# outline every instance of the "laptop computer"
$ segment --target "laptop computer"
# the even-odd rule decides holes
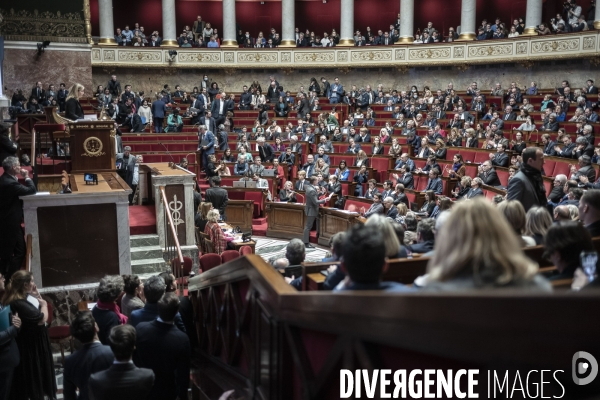
[[[256,188],[257,186],[255,181],[246,181],[246,186],[244,187],[249,188]]]
[[[234,181],[233,183],[233,187],[236,188],[245,188],[246,186],[246,182],[244,181]]]
[[[262,173],[262,177],[275,177],[276,174],[274,173],[276,172],[275,169],[264,169]]]

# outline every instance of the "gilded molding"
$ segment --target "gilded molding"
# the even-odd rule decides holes
[[[600,32],[586,31],[578,33],[556,36],[521,37],[517,40],[493,40],[482,42],[458,42],[427,46],[411,44],[398,45],[391,47],[341,47],[320,49],[316,48],[310,49],[284,48],[266,51],[243,49],[178,49],[178,59],[170,64],[167,60],[168,48],[137,48],[96,45],[91,50],[92,66],[111,68],[125,67],[130,68],[159,68],[191,69],[199,67],[199,63],[209,65],[213,68],[220,66],[234,70],[267,66],[298,69],[319,68],[345,68],[349,69],[375,66],[392,67],[401,72],[408,68],[419,66],[458,66],[460,71],[470,65],[513,62],[528,66],[535,61],[597,57]]]
[[[12,7],[10,10],[0,9],[0,14],[3,15],[3,20],[0,26],[0,30],[5,40],[24,41],[50,41],[66,43],[89,43],[86,37],[86,22],[83,17],[83,13],[62,13],[58,11],[55,13],[47,11],[40,13],[37,9],[32,12],[24,10],[16,10]],[[90,41],[91,39],[91,24],[90,26]]]

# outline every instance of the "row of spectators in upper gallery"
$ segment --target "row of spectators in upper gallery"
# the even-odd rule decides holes
[[[563,12],[559,13],[547,23],[542,23],[535,28],[538,35],[558,34],[585,31],[593,27],[595,4],[593,3],[585,14],[581,6],[577,5],[575,0],[568,0],[564,5]],[[193,24],[185,26],[177,39],[179,47],[201,47],[216,48],[221,46],[221,40],[217,28],[213,28],[210,22],[203,21],[200,15]],[[525,17],[514,18],[512,24],[505,23],[500,18],[496,18],[494,24],[484,19],[476,31],[476,40],[482,40],[512,38],[522,35],[525,29]],[[356,46],[392,45],[399,40],[400,24],[400,13],[397,18],[387,29],[372,30],[368,25],[364,33],[357,29],[353,37]],[[118,45],[123,45],[159,47],[162,42],[159,32],[155,31],[148,37],[139,23],[135,23],[133,30],[126,26],[124,30],[117,28],[115,38]],[[245,48],[275,48],[281,44],[282,36],[272,27],[269,34],[265,36],[261,30],[255,38],[249,31],[238,30],[236,39],[239,46]],[[333,47],[339,44],[340,37],[336,30],[332,29],[331,33],[325,32],[321,36],[310,30],[302,31],[296,27],[295,38],[297,47]],[[427,26],[422,29],[417,29],[413,43],[417,44],[428,43],[451,42],[457,40],[459,36],[458,32],[453,27],[449,27],[446,36],[434,27],[432,22],[428,22]]]

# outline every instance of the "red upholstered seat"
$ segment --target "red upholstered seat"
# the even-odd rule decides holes
[[[240,256],[243,256],[252,254],[252,248],[249,246],[242,246],[239,251]]]
[[[496,172],[499,179],[502,185],[502,186],[507,187],[508,185],[508,178],[509,174],[508,171],[504,171],[502,170],[496,169]]]
[[[57,131],[64,131],[65,129],[65,125],[63,124],[35,124],[34,127],[37,132],[43,133],[47,133]]]
[[[186,286],[190,275],[192,270],[193,262],[191,258],[187,257],[183,257],[183,267],[181,267],[180,259],[176,258],[171,261],[171,266],[172,272],[177,279],[177,283]]]
[[[553,186],[553,182],[546,180],[543,181],[546,191],[546,195],[549,196],[552,190]]]
[[[551,160],[545,159],[544,166],[543,165],[544,173],[547,176],[555,176],[554,174],[554,170],[557,162],[555,160]]]
[[[567,176],[568,178],[571,174],[570,173],[570,165],[574,165],[579,169],[577,165],[576,160],[572,160],[570,164],[566,159],[565,162],[556,162],[552,177],[553,176],[555,176],[559,174],[563,174]],[[544,170],[546,172],[545,167]]]
[[[240,257],[240,253],[238,251],[232,250],[227,250],[222,253],[221,254],[221,259],[222,263],[226,263],[230,261]],[[249,246],[244,246],[247,247]]]
[[[203,272],[205,272],[217,266],[221,265],[222,261],[221,260],[221,256],[217,254],[211,253],[210,254],[206,254],[201,256],[199,261],[200,263],[200,268],[201,268]]]
[[[263,209],[263,196],[262,192],[243,192],[244,194],[244,200],[253,200],[254,202],[254,217],[257,218],[261,216]]]
[[[482,163],[485,161],[490,159],[489,153],[485,152],[476,152],[474,156],[474,162],[477,163],[481,164]]]
[[[62,362],[63,367],[64,365],[64,341],[69,339],[70,349],[72,354],[74,350],[73,339],[71,335],[69,325],[54,326],[50,326],[53,320],[53,308],[52,304],[48,301],[48,316],[47,323],[49,327],[48,332],[49,338],[51,343],[58,343],[60,347]]]

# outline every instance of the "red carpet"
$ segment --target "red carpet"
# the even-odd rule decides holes
[[[252,221],[252,232],[253,236],[266,236],[267,231],[268,227],[267,218],[254,218]],[[310,233],[309,238],[310,243],[318,244],[318,240],[317,235],[316,228],[313,228]]]
[[[153,234],[157,233],[156,226],[155,205],[149,205],[147,206],[129,206],[130,235]]]

